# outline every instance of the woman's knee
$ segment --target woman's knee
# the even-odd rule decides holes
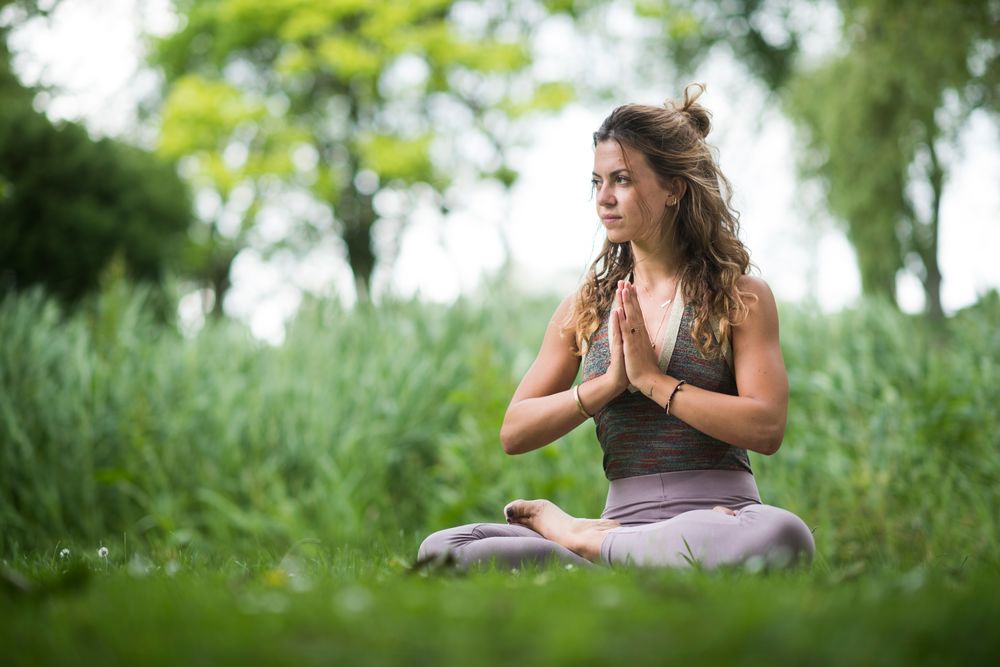
[[[460,526],[439,530],[426,537],[418,547],[417,561],[442,555],[449,551],[478,538],[474,531],[479,524],[468,524]]]
[[[443,541],[438,534],[440,530],[428,536],[423,540],[418,548],[417,560],[422,561],[428,558],[438,555],[443,547]]]
[[[808,563],[812,561],[815,551],[815,543],[812,533],[803,520],[793,513],[780,508],[773,508],[772,525],[772,544],[777,555],[791,563],[801,562]]]

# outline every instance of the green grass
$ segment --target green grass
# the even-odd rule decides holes
[[[89,563],[34,563],[38,583],[32,591],[0,594],[0,641],[13,665],[77,664],[444,665],[667,664],[719,665],[800,664],[889,665],[990,664],[1000,646],[997,622],[1000,606],[996,569],[942,571],[918,567],[906,572],[781,572],[570,569],[554,565],[525,567],[514,573],[481,566],[466,573],[451,570],[411,572],[393,553],[371,548],[363,556],[313,547],[271,563],[248,563],[236,558],[211,565],[182,562],[172,574],[146,560],[142,566],[87,556]],[[61,568],[76,575],[52,575]]]
[[[607,489],[592,426],[583,426],[551,446],[516,458],[503,455],[496,435],[508,400],[535,353],[555,299],[529,299],[495,285],[450,307],[403,301],[352,311],[333,301],[307,301],[280,348],[260,344],[233,322],[212,323],[192,338],[157,320],[149,293],[118,283],[81,309],[66,313],[39,292],[2,298],[0,315],[0,554],[5,570],[0,602],[0,645],[13,647],[12,664],[328,663],[367,664],[528,663],[660,664],[666,657],[703,664],[757,664],[766,658],[794,664],[975,664],[996,653],[1000,455],[1000,304],[994,294],[949,320],[942,332],[875,302],[831,315],[800,306],[781,308],[782,344],[792,390],[786,441],[775,457],[750,456],[763,499],[797,513],[813,528],[818,551],[812,570],[782,573],[571,570],[555,567],[508,572],[410,571],[421,539],[436,529],[476,521],[503,521],[499,511],[510,498],[547,497],[577,516],[599,516]]]

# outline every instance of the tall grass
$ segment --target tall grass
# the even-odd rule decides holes
[[[306,301],[280,348],[256,342],[238,323],[214,322],[189,339],[155,320],[148,292],[118,284],[83,309],[67,313],[39,292],[4,297],[0,307],[0,542],[4,555],[52,550],[57,543],[131,541],[166,548],[238,549],[250,546],[282,549],[304,538],[358,546],[389,539],[414,551],[421,537],[439,528],[474,521],[502,521],[501,507],[513,497],[548,497],[579,516],[600,514],[607,486],[592,425],[585,425],[553,445],[517,458],[504,455],[496,437],[507,401],[534,355],[556,300],[526,298],[495,287],[450,306],[396,300],[371,308],[346,309],[335,301]],[[926,331],[922,322],[875,303],[829,316],[803,307],[782,308],[782,341],[792,389],[788,431],[782,448],[774,457],[751,456],[764,500],[795,511],[814,527],[821,563],[900,566],[932,562],[958,566],[967,560],[996,562],[1000,416],[1000,308],[993,299],[949,322],[945,339]]]

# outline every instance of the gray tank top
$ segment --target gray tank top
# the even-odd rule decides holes
[[[595,414],[596,433],[603,451],[603,467],[609,480],[663,472],[712,469],[752,471],[746,449],[733,446],[698,431],[675,417],[667,415],[662,407],[631,386]],[[681,298],[682,290],[678,288],[676,299],[661,340],[659,366],[661,371],[694,386],[711,391],[733,395],[737,394],[735,378],[730,364],[732,352],[727,348],[723,359],[705,359],[700,353],[689,333],[694,309]],[[584,358],[582,382],[606,373],[611,357],[608,332],[610,308],[603,316],[601,324],[591,337],[588,351]]]

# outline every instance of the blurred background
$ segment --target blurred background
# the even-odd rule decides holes
[[[0,453],[0,533],[6,553],[130,532],[170,551],[201,537],[215,544],[320,535],[365,540],[368,526],[412,541],[432,529],[491,516],[513,496],[550,496],[581,516],[600,514],[606,488],[593,429],[583,428],[530,457],[503,457],[496,436],[508,399],[534,355],[551,310],[579,281],[604,240],[590,194],[591,134],[616,104],[678,98],[689,81],[705,82],[716,146],[753,260],[782,303],[782,339],[793,390],[787,445],[777,458],[753,458],[766,497],[820,525],[830,563],[879,560],[895,563],[995,552],[997,483],[1000,245],[1000,4],[993,0],[902,2],[886,0],[408,0],[0,0]]]
[[[735,202],[755,264],[782,300],[813,301],[832,311],[871,293],[887,297],[907,312],[952,313],[1000,284],[1000,264],[991,255],[1000,245],[1000,155],[996,117],[996,3],[940,2],[902,10],[891,2],[684,2],[528,1],[393,3],[290,3],[46,0],[3,3],[5,104],[10,128],[30,116],[52,127],[3,146],[5,184],[20,196],[6,196],[3,265],[6,285],[45,284],[73,298],[84,292],[118,245],[125,269],[133,276],[150,280],[168,269],[187,281],[180,307],[185,323],[196,328],[206,313],[226,314],[248,323],[255,335],[277,344],[303,293],[375,300],[388,293],[449,302],[498,270],[527,290],[571,291],[600,246],[603,235],[589,196],[590,135],[615,105],[629,101],[660,104],[692,81],[706,82],[715,124],[710,137],[735,188]],[[49,246],[80,235],[75,255],[114,225],[91,231],[80,221],[57,236],[28,200],[39,195],[11,174],[26,154],[42,170],[59,131],[76,136],[74,169],[91,173],[86,152],[93,141],[140,148],[150,162],[172,166],[189,202],[155,214],[120,213],[135,239],[103,243],[55,277],[42,266],[59,258]],[[46,212],[74,209],[86,192],[64,193],[57,187],[46,193]]]

